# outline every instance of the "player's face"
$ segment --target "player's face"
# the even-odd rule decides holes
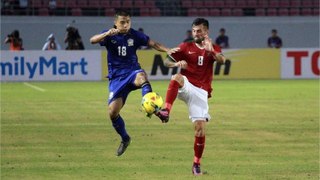
[[[202,24],[200,25],[196,25],[198,26],[194,25],[192,28],[192,35],[196,43],[201,43],[204,39],[207,34],[208,36],[208,29],[204,26]]]
[[[119,28],[120,32],[121,33],[127,33],[131,27],[131,21],[130,16],[118,16],[115,20],[115,24],[118,30]]]

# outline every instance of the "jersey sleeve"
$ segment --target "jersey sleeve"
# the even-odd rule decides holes
[[[100,46],[106,46],[107,44],[107,36],[104,40],[99,42]],[[101,34],[106,32],[109,30],[103,30],[101,33]]]
[[[141,32],[136,31],[138,32],[135,34],[137,34],[138,42],[138,47],[143,46],[147,46],[150,38],[145,34]]]
[[[219,45],[213,44],[213,48],[215,52],[220,53],[222,53],[221,49]]]
[[[175,61],[180,61],[185,59],[186,43],[182,43],[178,46],[180,49],[180,50],[170,55],[171,58]]]

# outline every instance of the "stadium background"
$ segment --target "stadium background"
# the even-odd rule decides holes
[[[271,34],[271,29],[277,29],[279,36],[283,39],[284,47],[288,48],[311,47],[319,47],[319,19],[317,16],[299,17],[295,16],[291,17],[206,17],[210,22],[210,33],[213,40],[217,37],[220,28],[224,27],[229,38],[230,48],[267,48],[267,39]],[[43,17],[35,16],[1,16],[1,40],[3,42],[7,34],[9,34],[15,29],[19,30],[24,42],[24,48],[27,50],[41,50],[42,47],[50,33],[54,33],[58,42],[65,48],[64,39],[67,25],[70,24],[78,28],[86,49],[103,49],[97,45],[91,45],[89,39],[93,34],[101,32],[102,30],[113,26],[113,17],[72,17],[68,16],[64,17],[50,16]],[[142,27],[147,35],[156,40],[172,48],[185,39],[186,30],[190,29],[194,17],[132,17],[132,27],[136,29]],[[8,49],[8,45],[2,43],[0,47],[4,50]],[[76,23],[72,24],[73,20]]]
[[[94,34],[99,32],[103,29],[112,27],[113,23],[112,15],[116,9],[125,9],[129,11],[133,14],[132,23],[133,28],[137,28],[142,27],[150,37],[163,43],[170,47],[175,46],[184,39],[186,30],[190,29],[190,25],[195,16],[203,16],[209,19],[210,23],[210,31],[212,38],[217,37],[219,29],[224,27],[229,38],[231,48],[262,48],[267,47],[267,39],[271,33],[271,29],[277,29],[284,42],[284,47],[289,48],[319,47],[319,0],[313,0],[215,0],[139,0],[135,1],[129,0],[78,0],[56,0],[56,9],[50,10],[48,0],[3,0],[1,8],[1,41],[3,41],[7,34],[11,33],[14,29],[18,29],[24,41],[24,46],[26,50],[40,50],[49,34],[54,33],[56,38],[63,48],[65,47],[64,40],[67,25],[72,25],[78,28],[86,49],[101,49],[97,46],[93,46],[89,44],[89,38]],[[1,42],[1,49],[5,51],[9,47]],[[43,11],[48,11],[48,13],[40,13]],[[19,2],[22,4],[20,8]]]

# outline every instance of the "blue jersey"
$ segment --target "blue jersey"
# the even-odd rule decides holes
[[[129,73],[136,70],[141,69],[136,52],[140,46],[145,46],[148,44],[149,38],[148,36],[131,28],[127,34],[119,34],[112,36],[108,36],[102,41],[100,43],[101,46],[105,46],[107,50],[108,68],[108,78],[111,79]],[[109,30],[105,30],[102,32],[106,32]]]
[[[268,45],[272,48],[278,48],[282,46],[282,42],[281,37],[280,39],[277,35],[276,37],[272,37],[268,38]]]

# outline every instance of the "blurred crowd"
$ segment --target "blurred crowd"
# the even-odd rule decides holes
[[[71,25],[68,25],[66,29],[65,37],[63,42],[67,45],[66,46],[65,50],[84,50],[85,48],[81,37],[79,32],[77,28]],[[9,50],[13,51],[17,51],[24,50],[23,45],[23,41],[21,37],[20,38],[20,34],[19,30],[13,30],[12,33],[8,34],[4,42],[5,44],[9,44]],[[49,34],[42,48],[42,50],[62,50],[61,46],[53,33],[52,33],[50,34]]]
[[[74,26],[69,24],[66,28],[65,39],[64,37],[64,42],[66,46],[65,50],[84,50],[85,48],[81,37],[78,29]],[[9,50],[13,51],[17,51],[24,50],[23,45],[23,41],[20,35],[19,30],[13,30],[12,33],[8,34],[5,39],[4,43],[9,44]],[[270,37],[267,38],[267,47],[272,48],[280,48],[283,46],[283,42],[276,29],[272,29]],[[229,38],[226,34],[226,29],[222,27],[219,31],[219,35],[212,41],[217,45],[224,49],[230,48]],[[48,35],[48,36],[41,50],[62,50],[61,46],[53,33]],[[192,32],[191,30],[186,30],[186,37],[183,42],[193,41]],[[143,46],[138,49],[147,50],[152,49],[147,46]],[[143,27],[142,29],[141,27],[137,30],[144,33]]]

